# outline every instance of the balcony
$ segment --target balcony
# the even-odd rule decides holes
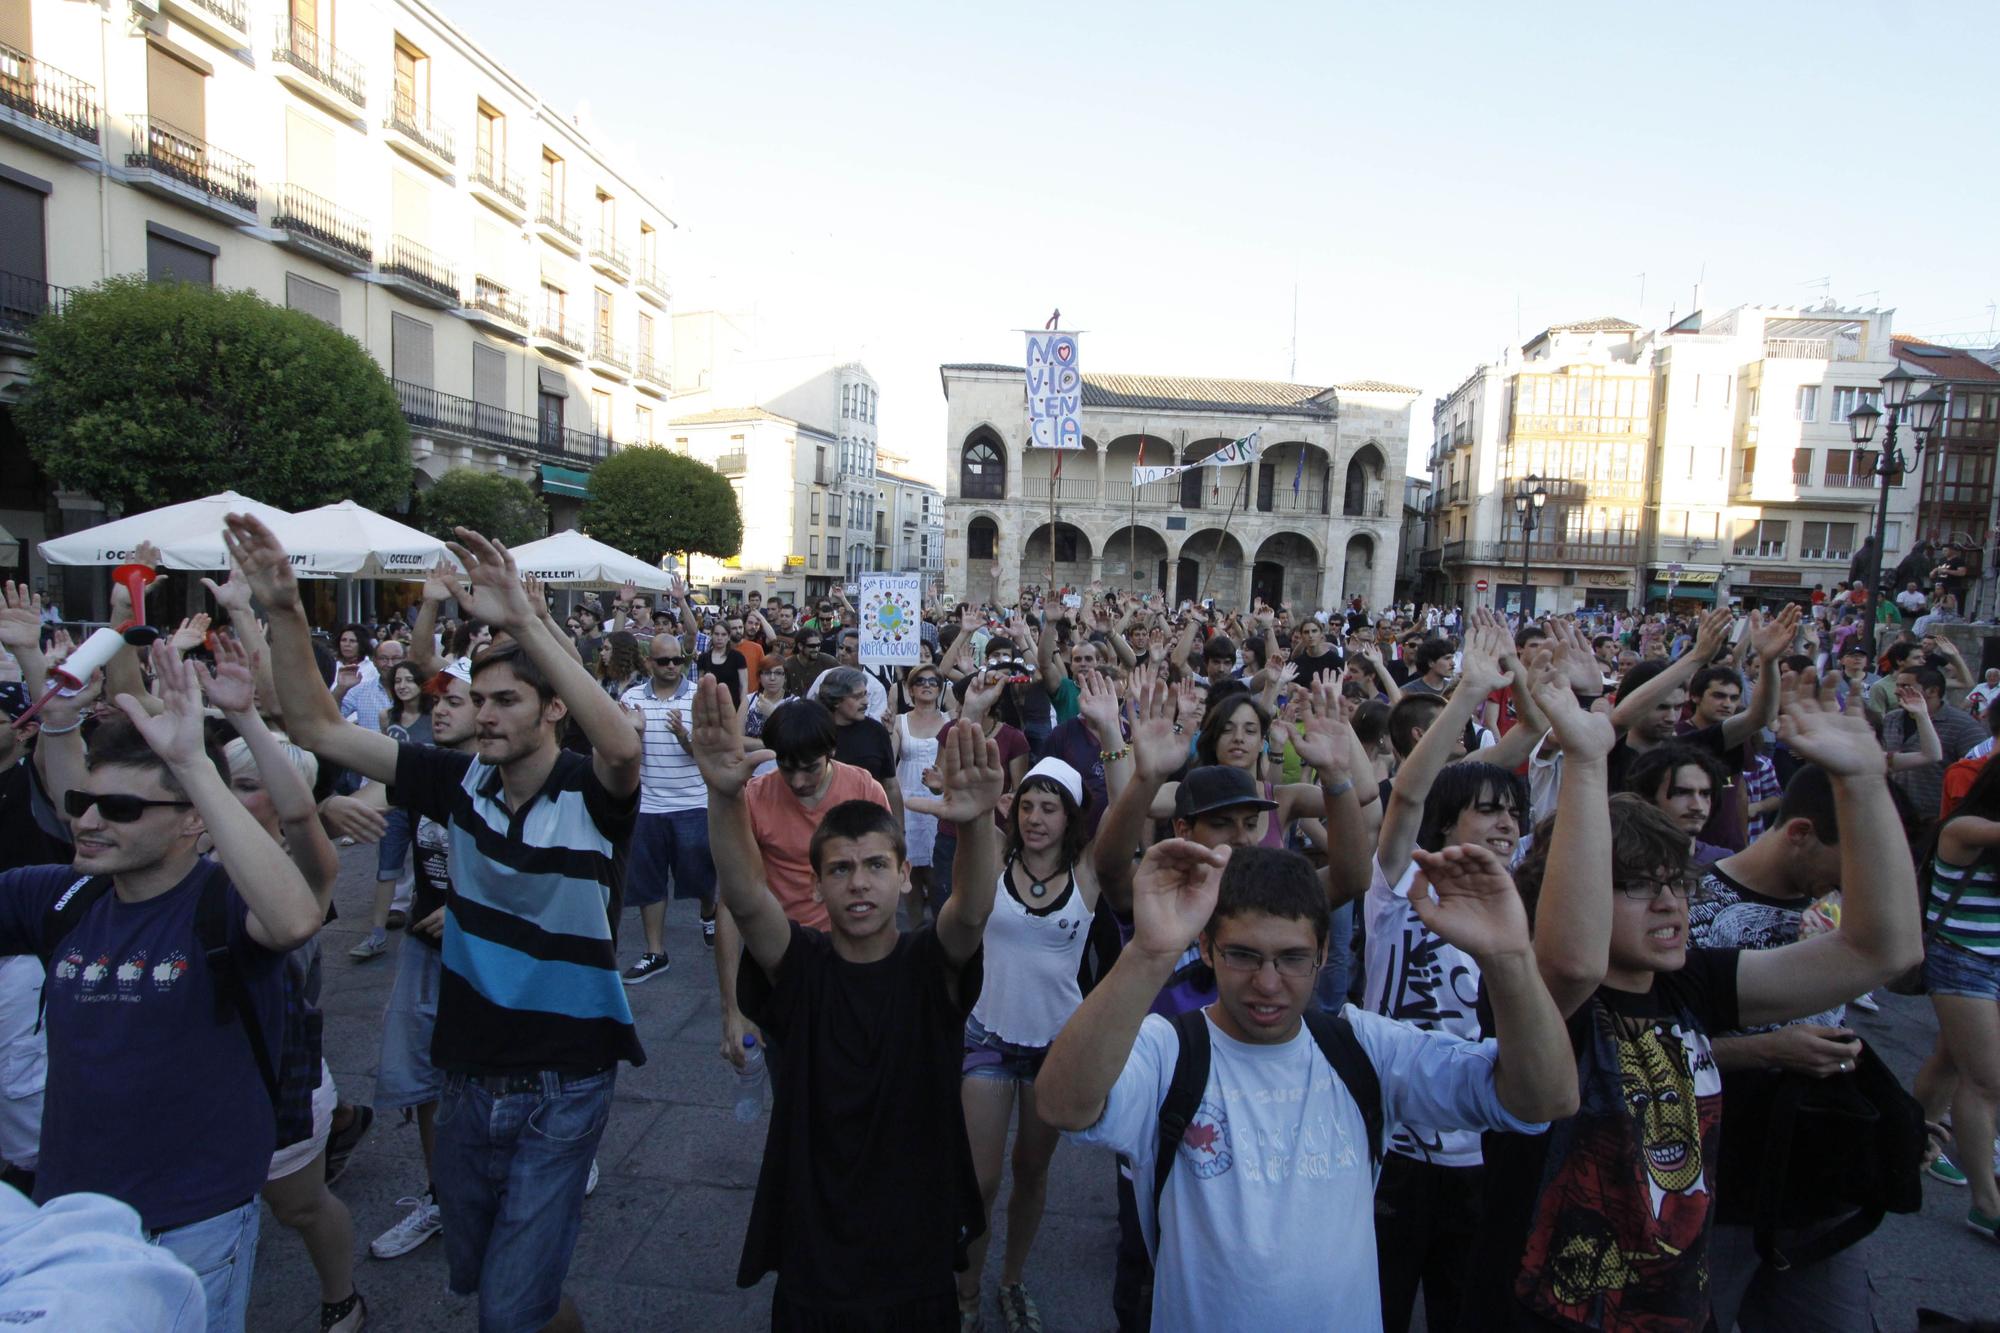
[[[628,280],[631,270],[627,251],[605,230],[601,228],[593,232],[589,248],[589,263],[598,271],[621,281]]]
[[[23,354],[32,352],[31,330],[35,322],[45,313],[60,312],[68,302],[70,289],[52,286],[38,279],[24,275],[0,272],[0,352]]]
[[[659,365],[650,352],[642,352],[638,358],[634,383],[639,390],[657,397],[663,397],[671,392],[671,377],[667,369]]]
[[[544,240],[574,257],[581,253],[583,238],[580,223],[562,207],[561,202],[545,191],[541,196],[536,221],[537,230]]]
[[[281,233],[277,243],[343,272],[365,272],[374,265],[369,228],[360,217],[299,186],[288,183],[281,188],[280,203],[272,219],[272,227]]]
[[[597,331],[593,335],[589,357],[591,368],[600,374],[624,382],[631,377],[632,363],[630,352],[602,331]]]
[[[391,238],[386,259],[380,270],[383,283],[414,301],[440,309],[454,309],[463,305],[455,270],[437,260],[427,248],[407,237],[398,235]]]
[[[346,119],[357,120],[365,108],[365,78],[362,65],[321,38],[314,29],[288,18],[278,20],[272,58],[275,77],[295,92]]]
[[[0,131],[76,161],[93,157],[101,135],[101,115],[95,91],[89,84],[9,46],[0,45]]]
[[[393,99],[390,112],[384,123],[389,145],[407,158],[449,181],[455,158],[452,136],[448,129],[432,120],[427,107],[399,94]]]
[[[663,275],[653,262],[642,258],[635,267],[634,282],[641,297],[655,305],[665,308],[670,298],[670,293]]]
[[[470,303],[454,312],[462,318],[489,331],[514,340],[526,340],[529,328],[529,320],[522,300],[513,296],[504,288],[482,277],[475,279],[475,290]]]
[[[255,174],[249,163],[212,147],[194,136],[151,116],[133,117],[132,142],[125,158],[129,183],[136,188],[161,196],[218,220],[235,225],[254,225],[258,219]]]
[[[714,465],[715,471],[725,476],[743,476],[747,469],[747,456],[743,451],[739,450],[721,455]]]
[[[823,460],[816,462],[814,477],[814,484],[821,486],[832,486],[835,481],[833,465]]]
[[[1800,338],[1777,338],[1764,340],[1764,357],[1775,359],[1798,359],[1827,360],[1831,358],[1831,345],[1828,339]]]
[[[1057,502],[1071,502],[1095,504],[1099,502],[1099,486],[1093,469],[1085,476],[1053,478],[1049,476],[1023,477],[1021,494],[1025,498],[1046,503],[1053,499]]]
[[[246,7],[241,0],[161,0],[160,6],[168,15],[231,52],[247,51],[249,44],[249,29]]]
[[[1832,488],[1872,489],[1876,480],[1871,473],[1849,474],[1829,471],[1823,474],[1821,485]]]
[[[490,149],[478,148],[470,178],[471,193],[483,203],[515,222],[524,221],[527,212],[524,181],[507,170],[503,161],[496,160]]]
[[[570,466],[588,466],[609,456],[614,443],[606,436],[556,425],[398,379],[395,384],[406,420],[414,432],[525,454]]]
[[[572,328],[558,312],[544,318],[532,335],[532,344],[546,355],[574,364],[581,363],[585,356],[585,344],[580,333]]]
[[[1544,539],[1538,531],[1527,552],[1530,565],[1575,567],[1586,566],[1624,566],[1636,564],[1639,550],[1637,540],[1618,533],[1584,534],[1573,539],[1559,535]],[[1456,542],[1445,545],[1443,557],[1444,563],[1520,566],[1523,556],[1523,544],[1519,537],[1496,542]]]
[[[1422,549],[1418,554],[1418,566],[1420,570],[1428,571],[1440,569],[1442,564],[1442,551],[1437,548]]]

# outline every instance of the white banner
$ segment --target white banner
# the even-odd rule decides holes
[[[921,630],[922,575],[864,572],[860,577],[858,661],[863,665],[915,666],[918,662]]]
[[[1255,462],[1261,447],[1261,428],[1237,440],[1199,461],[1199,465],[1217,468]]]
[[[1076,335],[1057,331],[1028,332],[1026,350],[1026,392],[1031,431],[1031,447],[1079,451],[1083,446],[1081,422],[1081,382]]]
[[[1185,468],[1176,466],[1135,466],[1133,470],[1133,483],[1135,487],[1145,485],[1172,477],[1186,470]]]

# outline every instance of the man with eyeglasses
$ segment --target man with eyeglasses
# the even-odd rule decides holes
[[[889,700],[887,690],[875,676],[860,669],[858,650],[859,630],[846,628],[838,633],[835,668],[853,668],[860,672],[865,682],[867,704],[864,711],[868,718],[885,725],[889,714]],[[833,670],[820,672],[805,691],[804,697],[830,703],[822,698],[822,690]]]
[[[695,686],[681,638],[661,633],[650,640],[647,659],[648,679],[624,692],[619,702],[644,720],[639,812],[629,846],[625,877],[625,903],[639,908],[645,949],[620,978],[626,986],[638,985],[669,971],[670,961],[664,942],[664,920],[670,874],[676,896],[698,899],[705,944],[715,943],[715,874],[707,831],[707,792],[687,746]]]

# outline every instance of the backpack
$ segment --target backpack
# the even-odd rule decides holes
[[[297,1095],[287,1097],[270,1054],[259,1017],[228,941],[225,876],[212,872],[202,884],[195,912],[195,933],[215,988],[215,1021],[222,1025],[237,1020],[246,1034],[260,1076],[278,1117],[279,1146],[299,1141],[311,1133],[311,1095],[318,1082],[318,1059],[313,1059],[312,1082],[305,1089],[304,1110],[305,1135],[297,1134]],[[86,913],[114,886],[108,876],[86,876],[75,881],[52,902],[42,918],[38,954],[45,969]],[[297,1026],[292,1019],[294,987],[287,973],[287,1034]],[[38,1003],[37,1030],[41,1028],[47,1000],[46,982]]]
[[[1210,1071],[1211,1044],[1206,1017],[1200,1008],[1171,1017],[1178,1042],[1178,1055],[1170,1085],[1158,1114],[1158,1135],[1153,1186],[1155,1236],[1159,1235],[1159,1208],[1168,1178],[1191,1119],[1198,1112]],[[1384,1112],[1379,1074],[1345,1016],[1309,1010],[1303,1015],[1306,1027],[1339,1081],[1358,1104],[1366,1132],[1371,1174],[1379,1174],[1384,1148]]]

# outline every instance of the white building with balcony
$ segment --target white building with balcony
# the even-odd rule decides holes
[[[937,487],[895,471],[878,469],[874,569],[925,575],[926,593],[935,592],[944,568],[944,496]]]
[[[722,472],[734,491],[744,527],[740,554],[727,560],[692,554],[688,571],[690,585],[701,593],[740,598],[752,591],[793,602],[828,594],[845,573],[845,523],[838,511],[834,458],[840,441],[837,431],[753,406],[717,409],[675,418],[671,423],[674,448]]]
[[[1372,380],[1325,387],[1258,381],[1085,373],[1083,377],[1084,449],[1065,452],[1057,478],[1054,451],[1028,448],[1024,372],[1019,366],[972,364],[940,367],[948,409],[944,579],[949,595],[973,601],[1013,601],[1023,586],[1076,586],[1101,578],[1112,586],[1159,589],[1175,599],[1210,597],[1225,605],[1247,606],[1252,595],[1320,608],[1359,594],[1371,606],[1387,605],[1392,595],[1402,511],[1401,489],[1415,389]],[[1143,453],[1146,465],[1192,464],[1260,428],[1263,452],[1256,466],[1192,470],[1136,489],[1131,472]]]

